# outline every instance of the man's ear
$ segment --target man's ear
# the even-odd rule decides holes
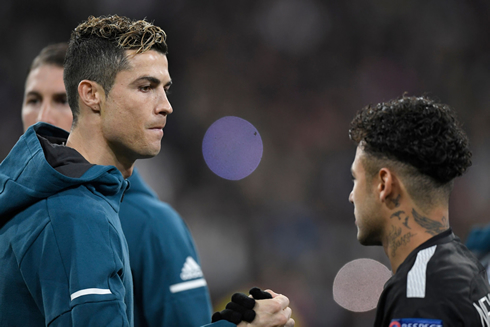
[[[101,108],[101,103],[105,98],[105,93],[102,87],[96,82],[88,80],[82,80],[78,86],[78,92],[80,100],[83,103],[88,107],[93,110],[91,111],[100,112]]]
[[[396,179],[396,178],[391,170],[387,168],[381,168],[379,172],[378,173],[378,192],[381,202],[385,202],[393,196],[395,186],[394,183]]]

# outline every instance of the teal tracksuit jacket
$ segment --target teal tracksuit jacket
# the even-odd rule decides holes
[[[123,230],[129,246],[130,260],[134,283],[135,305],[135,327],[161,327],[168,326],[191,327],[201,326],[211,321],[211,303],[208,288],[201,269],[199,257],[189,230],[179,215],[169,204],[162,202],[143,180],[136,169],[129,179],[131,187],[126,191],[120,210],[120,218]]]
[[[133,285],[128,248],[119,217],[120,207],[129,184],[114,166],[91,165],[74,149],[56,145],[66,140],[68,133],[46,123],[38,123],[27,130],[0,165],[0,326],[133,326]],[[162,292],[171,296],[141,294],[136,291],[136,296],[146,304],[152,305],[151,301],[168,301],[163,317],[138,319],[141,326],[154,326],[157,320],[163,321],[162,326],[180,326],[184,315],[191,313],[196,301],[208,303],[196,311],[200,317],[198,321],[204,321],[209,314],[209,297],[206,286],[198,267],[199,261],[187,229],[176,213],[166,204],[157,204],[155,198],[145,206],[148,211],[155,209],[166,211],[161,228],[165,220],[173,221],[173,227],[169,228],[168,233],[181,233],[186,246],[180,253],[175,243],[173,272],[181,265],[179,277],[153,276],[157,270],[135,269],[135,281],[150,285],[150,280],[155,281],[155,293],[159,292],[158,287],[162,286]],[[133,180],[135,187],[129,194],[128,207],[133,201],[143,205],[143,193],[150,192],[136,174]],[[161,251],[161,245],[149,234],[132,251]],[[148,263],[135,255],[132,264],[142,267],[148,265],[165,270],[166,261]],[[230,327],[237,325],[224,321],[219,321],[205,326]],[[126,228],[144,228],[145,224],[138,225],[121,218]],[[144,309],[137,308],[138,318],[145,317]],[[129,237],[134,241],[138,237],[136,233]],[[131,208],[126,211],[131,216]]]
[[[127,244],[122,231],[118,215],[121,200],[128,184],[116,167],[92,165],[73,149],[60,146],[54,146],[44,139],[67,139],[68,133],[43,122],[29,128],[0,165],[0,219],[4,225],[0,230],[0,326],[131,326],[133,322],[133,302],[132,281]]]

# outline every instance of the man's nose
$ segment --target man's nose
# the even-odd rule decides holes
[[[162,114],[165,116],[171,114],[173,111],[172,105],[171,105],[167,95],[166,92],[163,92],[161,99],[157,108],[158,114]]]
[[[44,101],[42,105],[39,112],[37,119],[37,121],[45,122],[47,123],[54,124],[55,120],[55,111],[51,104],[47,101]]]

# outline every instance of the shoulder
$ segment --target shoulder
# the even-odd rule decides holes
[[[409,317],[419,317],[435,319],[439,319],[447,323],[456,321],[473,322],[479,320],[478,303],[487,298],[490,291],[490,287],[486,278],[486,273],[467,249],[459,241],[455,240],[450,242],[434,245],[418,251],[393,277],[386,285],[379,302],[379,315],[384,314],[391,319]]]
[[[143,243],[151,239],[159,243],[163,243],[167,246],[172,245],[172,248],[176,247],[193,248],[193,241],[189,230],[184,221],[174,208],[167,203],[161,201],[155,196],[151,190],[137,174],[130,177],[136,179],[130,180],[133,191],[126,193],[121,204],[119,214],[121,224],[127,240],[130,247],[141,247]]]
[[[58,235],[67,235],[90,238],[95,237],[96,233],[102,239],[110,239],[122,233],[120,221],[117,212],[105,198],[95,194],[82,185],[76,188],[66,190],[48,198],[46,204],[47,212],[49,219]]]
[[[145,228],[149,226],[152,228],[170,230],[174,232],[184,232],[187,228],[181,217],[173,207],[167,203],[160,201],[154,192],[143,180],[136,170],[129,180],[131,185],[129,189],[125,194],[121,204],[119,214],[122,224],[129,228],[129,224],[134,228]]]
[[[406,287],[408,298],[411,294],[415,297],[419,294],[430,294],[433,290],[436,297],[440,294],[463,296],[469,299],[475,281],[485,279],[484,276],[485,269],[464,245],[458,240],[453,240],[445,243],[436,244],[418,251],[412,256],[407,264],[394,275],[394,282],[400,287]],[[488,291],[487,287],[484,291]]]
[[[125,195],[120,207],[120,214],[121,220],[133,220],[137,222],[145,224],[148,223],[154,225],[166,225],[181,226],[183,223],[182,219],[175,209],[167,203],[163,202],[158,199],[143,193],[129,193]]]
[[[419,250],[414,253],[402,265],[397,272],[387,284],[387,286],[391,291],[398,290],[408,298],[422,298],[432,294],[436,297],[453,295],[463,296],[467,299],[473,291],[475,281],[486,280],[484,276],[485,269],[464,245],[457,240],[433,245]],[[484,285],[479,286],[484,288],[485,293],[490,289]]]
[[[29,244],[49,230],[44,227],[49,225],[55,234],[68,241],[75,234],[91,236],[93,230],[106,230],[111,227],[110,220],[118,220],[116,213],[108,204],[99,197],[95,195],[83,186],[79,186],[65,190],[41,200],[27,207],[20,212],[6,225],[6,229],[10,230],[10,226],[14,227],[12,230],[13,235],[12,240],[19,240],[23,244]]]
[[[409,255],[399,268],[394,277],[397,283],[409,282],[415,279],[419,279],[424,281],[429,280],[436,284],[444,284],[458,281],[463,282],[469,282],[480,274],[484,269],[473,254],[461,243],[457,237],[448,237],[439,242],[434,242],[416,250]],[[444,291],[450,292],[454,290],[452,287]]]
[[[148,242],[155,244],[159,244],[164,248],[168,248],[179,249],[180,252],[187,248],[190,252],[194,247],[191,232],[179,214],[168,204],[160,201],[154,198],[142,195],[136,196],[128,194],[124,199],[121,205],[119,215],[122,228],[131,251],[141,247]]]
[[[474,278],[478,278],[481,273],[486,269],[479,263],[477,259],[462,243],[457,240],[454,240],[450,242],[442,244],[438,244],[434,252],[427,265],[427,275],[435,277],[435,279],[445,283],[452,282],[466,282],[470,283]]]
[[[106,200],[90,191],[84,184],[77,187],[65,190],[47,198],[47,207],[51,217],[55,217],[62,216],[64,220],[69,220],[77,217],[94,218],[103,218],[107,216],[107,211],[112,211],[113,216],[115,212]]]

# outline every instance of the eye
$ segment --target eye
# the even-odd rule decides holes
[[[143,85],[139,87],[139,90],[143,92],[149,92],[152,88],[152,86],[150,85]]]
[[[62,95],[55,97],[55,99],[54,99],[57,104],[63,105],[67,105],[67,99],[66,95],[60,96]]]
[[[36,97],[32,97],[27,99],[26,100],[26,104],[29,105],[37,105],[41,103],[41,99],[40,99]]]
[[[33,96],[29,97],[25,100],[25,104],[26,106],[37,107],[41,105],[43,100],[39,97],[31,97]]]
[[[169,88],[166,88],[165,91],[166,95],[172,94],[171,93],[171,92]]]

